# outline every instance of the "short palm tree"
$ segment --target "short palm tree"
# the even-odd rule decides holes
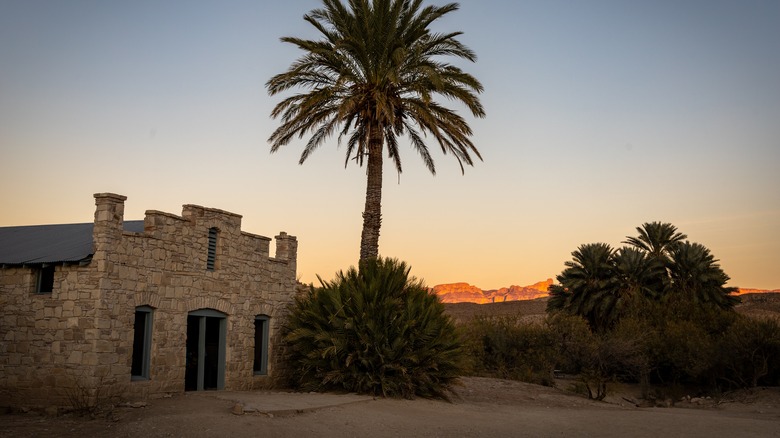
[[[621,301],[620,306],[625,312],[630,306],[641,304],[641,301],[649,299],[658,299],[665,283],[665,271],[663,265],[656,259],[651,257],[645,252],[634,247],[624,246],[614,253],[613,257],[614,271],[616,278],[616,285],[618,289],[616,295]]]
[[[297,298],[291,310],[285,327],[286,351],[289,383],[297,388],[308,391],[346,391],[393,397],[445,397],[462,371],[461,344],[453,322],[437,296],[430,293],[423,282],[410,275],[410,267],[401,261],[380,258],[361,261],[359,269],[351,268],[346,272],[339,272],[333,282],[323,282],[320,288],[311,287],[308,294]]]
[[[594,330],[606,330],[613,326],[630,311],[636,311],[646,299],[658,299],[663,284],[664,270],[660,263],[639,249],[627,246],[614,251],[607,243],[585,244],[572,253],[573,259],[564,264],[568,267],[556,277],[559,283],[550,287],[550,297],[548,301],[548,311],[562,311],[585,318]]]
[[[437,102],[436,97],[461,102],[476,118],[486,115],[477,95],[484,89],[477,79],[445,61],[448,56],[474,62],[477,55],[457,40],[461,32],[437,33],[430,31],[431,23],[460,8],[455,2],[442,6],[422,6],[422,0],[350,0],[345,4],[338,0],[323,0],[323,7],[310,12],[303,17],[322,35],[318,41],[285,36],[282,41],[296,46],[305,53],[283,73],[274,76],[266,84],[269,94],[274,95],[293,89],[307,90],[285,98],[275,106],[271,116],[281,118],[281,124],[269,138],[272,153],[296,138],[309,137],[299,160],[300,165],[334,133],[347,139],[345,167],[352,159],[359,165],[367,164],[367,181],[360,259],[377,258],[381,216],[383,157],[384,150],[400,174],[402,170],[398,137],[406,136],[431,173],[435,174],[435,166],[425,140],[427,135],[436,140],[444,154],[451,153],[459,163],[462,171],[464,164],[473,165],[472,155],[482,158],[470,139],[472,131],[465,119],[456,112]]]
[[[572,260],[565,262],[566,268],[556,277],[558,284],[550,285],[547,313],[559,312],[584,317],[594,331],[609,331],[625,316],[638,316],[661,309],[680,309],[687,313],[701,310],[706,318],[725,310],[731,310],[740,299],[732,295],[736,288],[725,286],[729,279],[707,248],[702,245],[685,241],[686,236],[678,232],[676,227],[669,223],[651,222],[636,228],[640,236],[627,238],[628,245],[614,251],[608,244],[600,243],[580,245],[572,254]]]
[[[733,295],[737,288],[724,286],[730,278],[721,268],[708,248],[700,244],[686,241],[676,246],[670,253],[671,261],[671,282],[670,289],[667,293],[670,299],[687,299],[700,306],[721,309],[729,309],[739,302],[739,298]]]
[[[635,228],[639,235],[636,237],[627,237],[627,240],[623,242],[631,245],[646,252],[652,257],[663,261],[668,259],[668,256],[673,247],[687,238],[687,235],[677,232],[677,227],[670,223],[656,222],[645,223],[640,227]]]
[[[604,243],[583,244],[572,253],[573,259],[564,263],[566,267],[563,272],[556,277],[559,284],[550,287],[550,297],[547,307],[548,311],[559,311],[584,317],[590,323],[591,327],[596,328],[606,325],[606,320],[605,316],[612,304],[609,297],[615,289],[615,279],[613,265],[613,248],[609,245]]]

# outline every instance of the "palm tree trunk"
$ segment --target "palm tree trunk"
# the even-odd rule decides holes
[[[383,158],[382,153],[383,146],[381,132],[378,128],[373,128],[370,136],[368,150],[367,179],[366,195],[365,206],[363,214],[363,227],[361,241],[360,260],[374,259],[378,257],[378,244],[381,225],[381,209]]]

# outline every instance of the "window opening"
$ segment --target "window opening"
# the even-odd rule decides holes
[[[141,306],[136,308],[135,315],[131,375],[132,380],[149,380],[150,374],[151,339],[152,329],[152,319],[153,309],[148,306]]]
[[[54,284],[54,277],[55,265],[43,265],[37,270],[37,274],[36,293],[52,293]]]
[[[254,322],[255,328],[255,342],[254,363],[253,370],[256,375],[267,375],[268,357],[269,323],[269,317],[265,315],[257,315]]]
[[[218,229],[216,228],[210,228],[208,234],[208,244],[207,265],[206,269],[212,272],[215,268],[216,250]]]

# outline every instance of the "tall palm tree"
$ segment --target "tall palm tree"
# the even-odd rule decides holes
[[[350,0],[345,4],[338,0],[323,0],[323,7],[309,12],[304,17],[322,36],[318,41],[284,36],[281,41],[295,45],[305,53],[284,72],[272,77],[266,84],[269,94],[273,95],[301,87],[305,92],[284,98],[272,111],[272,118],[280,117],[282,123],[269,138],[272,153],[296,138],[309,137],[299,160],[300,165],[334,133],[338,132],[338,139],[347,138],[345,166],[352,160],[367,167],[367,182],[360,255],[361,260],[377,257],[381,217],[383,154],[385,149],[397,172],[402,171],[398,137],[406,136],[431,173],[435,175],[435,166],[424,138],[429,136],[435,139],[444,154],[451,153],[460,165],[473,165],[472,154],[481,160],[481,155],[470,140],[472,130],[462,116],[434,100],[439,97],[461,102],[476,118],[486,115],[477,95],[484,89],[477,79],[445,61],[446,56],[475,62],[476,55],[456,39],[462,32],[436,33],[428,29],[433,22],[459,8],[455,2],[442,6],[422,6],[422,0]]]

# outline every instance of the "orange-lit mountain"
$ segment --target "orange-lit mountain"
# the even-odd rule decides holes
[[[468,302],[480,304],[508,301],[529,300],[548,296],[548,288],[553,282],[552,278],[545,281],[540,282],[527,286],[512,286],[495,290],[483,290],[467,283],[458,283],[438,285],[431,288],[434,294],[438,295],[443,303],[453,303]]]
[[[463,302],[482,304],[509,301],[531,300],[548,296],[548,287],[553,284],[552,278],[545,281],[540,282],[527,286],[512,286],[495,290],[483,290],[467,283],[460,283],[444,284],[435,286],[431,289],[434,294],[438,295],[443,303],[465,303]],[[735,295],[769,293],[780,293],[780,289],[770,290],[739,288]]]
[[[735,295],[752,294],[774,293],[780,293],[780,289],[770,290],[755,289],[745,288],[739,288]]]

